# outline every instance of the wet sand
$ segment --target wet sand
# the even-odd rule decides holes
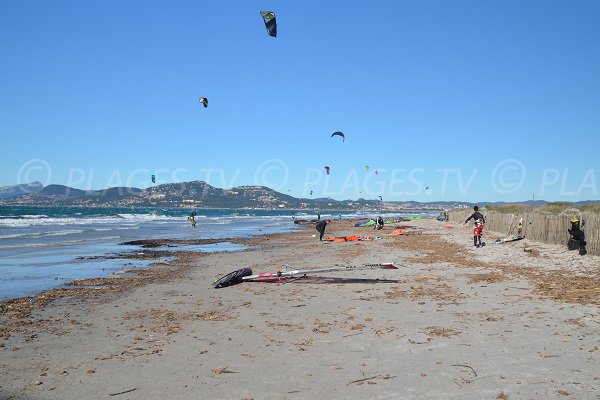
[[[165,398],[268,399],[547,399],[600,399],[600,257],[581,256],[560,246],[524,241],[491,244],[500,234],[486,233],[487,247],[473,248],[470,228],[431,220],[404,222],[406,235],[391,235],[391,226],[381,231],[354,227],[351,221],[333,221],[325,236],[365,235],[380,236],[381,240],[339,243],[319,242],[311,225],[302,231],[266,236],[241,242],[256,247],[241,252],[204,254],[174,251],[175,259],[118,279],[81,282],[90,286],[71,291],[53,291],[34,298],[2,303],[0,310],[0,399],[161,399]],[[331,273],[285,283],[246,283],[215,290],[211,285],[215,278],[242,267],[251,267],[255,273],[276,271],[281,265],[312,269],[393,261],[398,270],[367,269]]]

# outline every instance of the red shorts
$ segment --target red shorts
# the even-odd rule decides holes
[[[475,224],[474,229],[474,236],[481,236],[483,232],[483,224]]]

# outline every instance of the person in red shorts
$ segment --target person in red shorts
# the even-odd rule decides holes
[[[484,216],[479,212],[478,206],[474,206],[474,213],[465,221],[463,225],[465,225],[469,220],[473,219],[475,223],[474,230],[474,246],[478,247],[483,246],[481,239],[483,231],[485,220]]]

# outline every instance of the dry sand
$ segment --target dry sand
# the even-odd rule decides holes
[[[353,227],[349,221],[336,221],[328,227],[327,235],[378,235],[384,239],[370,242],[322,243],[313,237],[314,229],[253,239],[256,249],[236,253],[182,254],[176,265],[156,265],[153,270],[123,283],[108,281],[107,289],[52,295],[3,304],[0,331],[0,399],[367,399],[600,399],[600,257],[580,256],[564,247],[523,241],[501,244],[488,244],[500,236],[486,233],[487,247],[473,248],[470,228],[429,220],[406,223],[422,229],[423,234],[391,236],[389,227],[382,231]],[[282,284],[246,282],[229,288],[213,289],[210,285],[217,276],[248,265],[255,272],[272,272],[283,264],[304,268],[386,262],[395,262],[399,270],[356,270]]]

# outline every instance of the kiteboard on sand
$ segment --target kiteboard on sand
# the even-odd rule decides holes
[[[284,282],[291,278],[298,279],[310,275],[315,274],[353,270],[374,269],[399,269],[392,263],[379,263],[377,264],[364,264],[360,266],[355,266],[337,267],[318,269],[296,269],[286,265],[276,272],[253,274],[251,268],[243,268],[232,272],[216,280],[213,284],[213,288],[221,288],[241,283],[245,281],[266,282]]]
[[[520,235],[516,235],[518,236],[509,237],[509,238],[498,239],[491,243],[497,244],[504,243],[521,240],[524,239],[524,236]]]

